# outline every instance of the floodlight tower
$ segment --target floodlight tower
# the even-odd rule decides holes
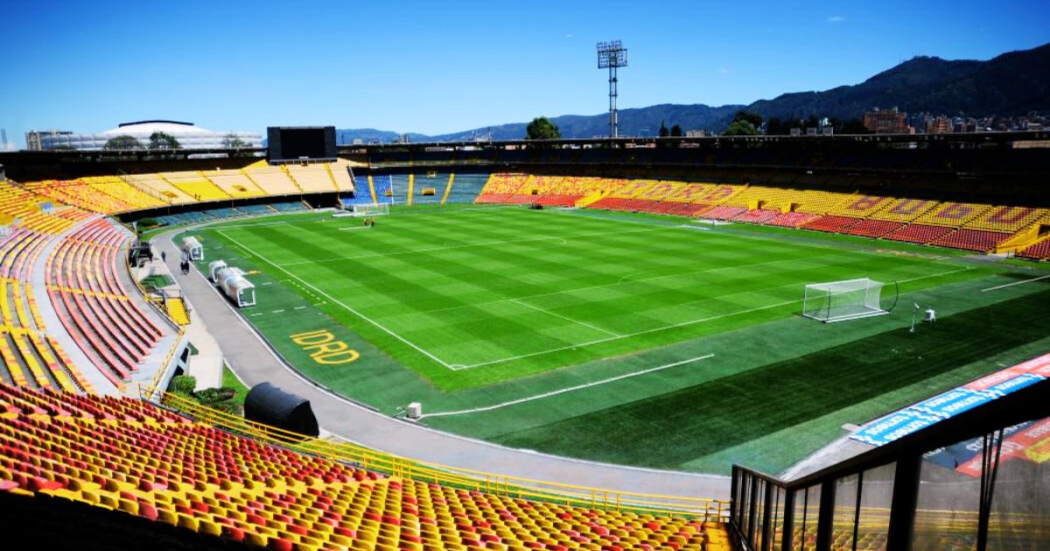
[[[627,51],[620,40],[597,43],[598,69],[609,69],[609,100],[610,104],[609,125],[609,138],[618,138],[617,99],[617,68],[628,66],[628,56]]]

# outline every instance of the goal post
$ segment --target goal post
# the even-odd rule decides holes
[[[354,217],[362,217],[382,215],[389,215],[389,204],[385,203],[380,203],[378,204],[353,204],[352,212]]]
[[[866,278],[810,284],[805,285],[802,316],[828,323],[888,314],[896,304],[898,296],[897,283],[885,283]]]

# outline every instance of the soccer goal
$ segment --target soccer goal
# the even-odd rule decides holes
[[[898,288],[896,283],[885,283],[866,278],[811,284],[805,285],[803,316],[828,323],[888,314],[896,304],[898,296]]]
[[[389,204],[385,203],[381,203],[379,204],[354,204],[352,213],[356,217],[363,217],[381,215],[389,215]]]

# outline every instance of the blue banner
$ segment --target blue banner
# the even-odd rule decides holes
[[[936,422],[937,419],[913,410],[907,409],[895,413],[871,423],[850,437],[854,439],[876,446],[880,446],[922,429]]]
[[[1040,374],[1019,371],[1020,368],[1036,370],[1045,367],[1048,354],[1041,357],[989,375],[905,408],[892,414],[869,423],[849,438],[875,446],[880,446],[922,429],[941,420],[949,418],[1026,387],[1047,379]],[[960,457],[964,458],[969,452],[963,449],[942,450],[941,460],[944,464],[956,463]]]
[[[909,407],[940,419],[945,419],[993,400],[993,396],[985,392],[975,391],[965,388],[957,388]]]
[[[1044,380],[1044,378],[1040,376],[1027,373],[1024,373],[990,387],[983,391],[997,398]]]

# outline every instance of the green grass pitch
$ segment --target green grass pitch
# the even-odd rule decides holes
[[[839,435],[843,423],[858,423],[1050,346],[1030,322],[1049,306],[1044,281],[981,292],[1028,276],[1011,264],[975,262],[955,252],[804,232],[735,226],[709,228],[678,218],[505,208],[399,208],[368,229],[357,219],[314,214],[225,223],[198,232],[210,256],[253,272],[259,304],[243,313],[298,370],[342,394],[391,414],[412,400],[423,402],[426,425],[516,446],[587,458],[657,467],[725,472],[733,461],[779,470]],[[799,317],[803,284],[860,277],[899,283],[900,305],[891,315],[825,326]],[[356,361],[336,365],[320,363],[292,336],[325,330],[358,354]],[[936,305],[942,319],[935,328],[908,334],[912,302]],[[998,321],[994,333],[980,331],[990,318]]]

